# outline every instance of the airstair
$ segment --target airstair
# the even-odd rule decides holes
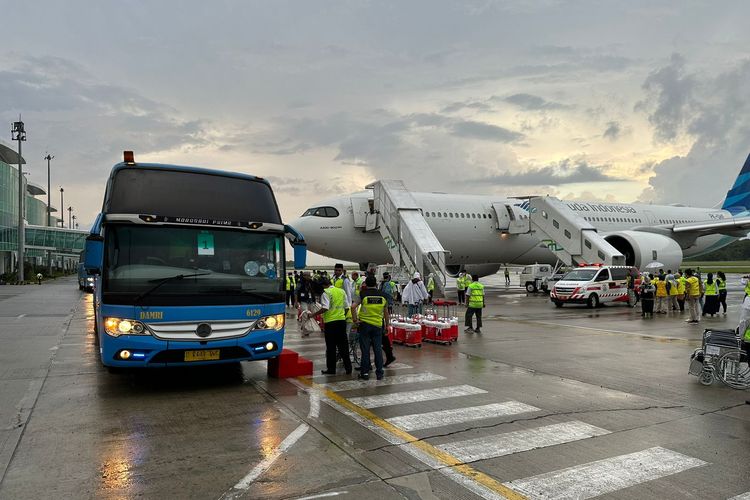
[[[379,231],[393,259],[394,265],[403,268],[410,274],[416,271],[421,273],[426,284],[428,274],[433,273],[436,288],[442,293],[445,289],[447,273],[446,268],[446,258],[448,254],[432,231],[424,217],[421,209],[411,193],[400,180],[381,180],[366,187],[374,192],[372,210],[365,214],[364,226],[366,232]]]
[[[518,206],[506,207],[506,209],[515,209],[516,220],[509,221],[506,231],[510,233],[519,234],[521,229],[518,219],[527,221],[526,232],[532,233],[560,259],[568,265],[599,263],[610,265],[625,265],[625,256],[602,237],[594,226],[577,214],[558,198],[549,196],[533,196],[520,205],[528,207],[528,215],[518,215]],[[503,230],[502,221],[498,216],[499,229]],[[499,209],[494,207],[497,214]]]

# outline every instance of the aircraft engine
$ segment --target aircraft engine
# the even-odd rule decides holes
[[[465,265],[450,265],[446,266],[449,276],[455,278],[461,271],[465,271],[470,274],[477,274],[480,278],[486,276],[496,274],[502,265],[498,264],[471,264]]]
[[[678,243],[673,239],[663,235],[638,231],[622,231],[608,234],[603,238],[625,256],[627,265],[634,266],[641,270],[649,263],[655,261],[662,263],[665,271],[670,270],[677,271],[682,262],[683,256],[682,250]]]

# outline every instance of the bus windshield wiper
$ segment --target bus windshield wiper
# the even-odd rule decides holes
[[[164,278],[152,280],[149,280],[148,283],[156,283],[154,286],[148,289],[137,296],[134,301],[137,304],[141,300],[159,288],[163,285],[171,281],[181,280],[185,278],[189,278],[207,275],[213,273],[209,272],[203,272],[199,273],[185,274],[180,274],[171,276]]]

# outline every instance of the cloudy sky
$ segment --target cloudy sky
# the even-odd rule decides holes
[[[750,151],[750,2],[642,1],[356,1],[224,1],[14,2],[0,0],[4,42],[0,49],[0,117],[7,127],[0,140],[10,145],[10,124],[22,112],[28,134],[24,149],[32,180],[46,185],[45,151],[53,154],[53,188],[66,187],[65,205],[72,205],[82,224],[88,225],[101,205],[104,181],[124,149],[136,150],[136,159],[239,170],[272,179],[285,218],[295,217],[318,199],[358,190],[375,178],[402,178],[411,189],[517,195],[546,193],[568,198],[712,205],[720,201]]]

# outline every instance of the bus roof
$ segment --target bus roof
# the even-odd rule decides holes
[[[134,169],[141,168],[167,170],[179,171],[238,178],[262,182],[270,186],[269,180],[249,174],[240,173],[202,167],[189,166],[154,163],[145,163],[139,162],[131,164],[121,162],[114,165],[110,174],[110,178],[114,177],[117,171],[124,169]]]

